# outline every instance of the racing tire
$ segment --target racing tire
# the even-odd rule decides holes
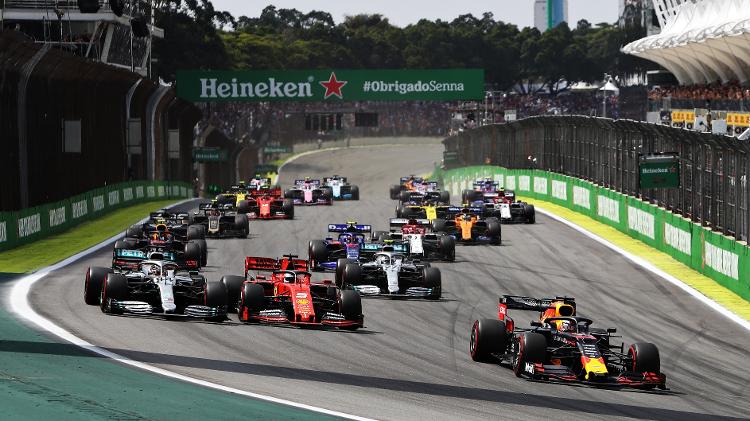
[[[338,258],[335,273],[335,281],[336,285],[341,285],[343,282],[343,276],[344,270],[346,265],[350,263],[355,263],[355,261],[351,259],[345,258]]]
[[[358,186],[354,185],[350,187],[351,200],[359,200],[360,196],[359,195],[359,190]]]
[[[429,296],[425,297],[430,300],[439,300],[442,295],[442,288],[441,273],[438,268],[430,267],[425,267],[423,270],[423,276],[425,287],[433,288],[432,292]]]
[[[84,288],[84,300],[87,305],[99,305],[100,303],[102,288],[104,280],[111,271],[109,268],[99,267],[89,267],[86,273]]]
[[[387,238],[388,233],[383,231],[374,231],[372,235],[371,240],[373,242],[381,242],[386,238]]]
[[[204,305],[208,307],[221,309],[222,307],[226,309],[228,302],[228,292],[226,286],[221,282],[217,282],[206,282],[204,290]],[[205,318],[206,321],[217,322],[222,322],[227,319],[226,314]]]
[[[435,219],[432,224],[432,228],[434,232],[445,232],[446,230],[446,221],[441,219]]]
[[[101,290],[100,308],[103,313],[110,314],[121,314],[122,310],[112,307],[112,300],[122,301],[127,299],[129,291],[128,290],[128,283],[126,278],[123,274],[108,273],[103,282]]]
[[[187,229],[187,237],[188,241],[198,239],[204,239],[205,237],[205,233],[202,226],[198,225],[189,225]]]
[[[282,206],[282,211],[285,215],[285,219],[293,219],[294,217],[294,203],[292,199],[287,198],[283,201]]]
[[[361,297],[355,290],[342,290],[339,299],[339,309],[341,313],[347,321],[358,321],[361,319],[362,309]],[[342,327],[342,329],[355,331],[360,327],[358,323],[351,326]]]
[[[344,269],[342,276],[342,284],[338,286],[341,287],[345,285],[357,285],[361,282],[362,276],[362,270],[358,263],[347,263]]]
[[[242,200],[238,203],[237,208],[237,212],[243,214],[245,214],[249,213],[250,205],[248,201],[246,200]]]
[[[628,351],[628,355],[632,362],[632,366],[626,368],[637,373],[643,373],[647,372],[660,374],[660,357],[658,349],[653,343],[636,343],[631,345]],[[652,384],[642,386],[643,389],[652,389],[657,386]]]
[[[319,265],[323,262],[327,261],[329,256],[327,248],[326,242],[322,240],[313,240],[309,242],[308,254],[308,258],[310,262],[310,266],[313,271],[321,270]]]
[[[185,245],[184,254],[184,260],[196,260],[200,267],[201,257],[201,250],[200,246],[196,243],[191,241]]]
[[[398,185],[394,185],[390,187],[390,198],[393,200],[397,200],[399,197],[401,190],[401,186]]]
[[[447,191],[440,191],[440,201],[445,204],[451,203],[450,202],[450,193]]]
[[[286,199],[293,199],[294,197],[294,192],[291,190],[285,190],[283,194],[283,197]]]
[[[444,235],[439,238],[439,249],[445,260],[450,262],[455,261],[455,239],[450,236]]]
[[[230,275],[226,275],[222,277],[220,281],[224,286],[227,292],[227,311],[228,313],[237,311],[239,304],[239,300],[243,284],[245,280],[244,276]]]
[[[134,225],[130,227],[129,227],[126,232],[126,237],[133,238],[141,238],[142,236],[143,230],[141,225]]]
[[[237,238],[246,238],[249,234],[249,230],[248,219],[246,214],[239,214],[234,216],[236,217],[234,222],[235,228],[238,232]]]
[[[473,361],[482,362],[489,362],[493,359],[492,354],[504,354],[507,347],[507,335],[505,322],[497,319],[479,319],[474,322],[470,337],[469,352]]]
[[[535,209],[533,205],[525,205],[524,209],[524,213],[526,217],[526,219],[525,223],[528,224],[534,224],[535,222]]]
[[[502,243],[502,239],[501,234],[502,234],[500,221],[495,218],[488,218],[487,222],[487,226],[486,235],[491,238],[491,244],[495,245],[499,245]]]
[[[240,295],[238,311],[238,317],[241,322],[247,323],[251,323],[252,321],[249,317],[250,314],[256,313],[263,309],[265,302],[265,293],[263,288],[261,285],[249,282],[245,282],[242,287]]]
[[[399,201],[403,203],[409,201],[410,196],[410,192],[405,190],[400,192],[398,197]]]
[[[205,239],[198,239],[190,241],[196,244],[200,247],[201,257],[200,266],[204,268],[207,264],[207,252],[208,248],[207,243]]]
[[[525,371],[526,364],[544,363],[546,356],[546,346],[547,348],[546,338],[541,334],[533,332],[523,332],[518,338],[517,347],[513,362],[513,369],[514,373],[517,377],[521,377]]]

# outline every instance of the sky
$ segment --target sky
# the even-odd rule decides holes
[[[312,10],[320,10],[330,13],[336,23],[340,23],[346,15],[352,15],[364,13],[371,14],[377,13],[386,16],[392,24],[402,27],[416,22],[423,18],[431,20],[440,19],[449,21],[462,14],[470,13],[479,17],[486,11],[492,12],[495,19],[516,24],[520,27],[533,26],[533,0],[475,0],[466,2],[454,0],[278,0],[211,0],[216,9],[228,11],[236,17],[244,15],[256,18],[267,5],[272,4],[278,8],[294,8],[306,13]],[[569,21],[573,27],[579,19],[585,19],[594,24],[602,22],[613,23],[618,19],[618,0],[568,0]]]

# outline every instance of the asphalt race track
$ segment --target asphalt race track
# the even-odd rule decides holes
[[[105,249],[39,281],[31,293],[32,306],[43,315],[91,343],[138,360],[190,376],[241,389],[357,415],[385,419],[652,419],[657,420],[744,419],[750,415],[750,334],[689,295],[574,230],[539,214],[536,225],[503,225],[503,245],[457,247],[457,263],[436,265],[442,270],[444,299],[440,302],[363,299],[366,328],[356,332],[310,330],[273,326],[241,325],[235,320],[219,324],[102,315],[98,307],[84,305],[82,294],[84,273],[90,265],[108,266],[112,249]],[[468,355],[469,328],[476,317],[496,317],[497,298],[502,292],[538,296],[569,295],[577,298],[579,314],[593,318],[598,327],[617,327],[627,344],[637,341],[654,342],[660,348],[662,368],[670,391],[608,390],[579,386],[539,383],[516,378],[510,370],[499,365],[474,363]],[[218,280],[222,274],[242,274],[244,255],[272,256],[293,252],[306,256],[308,240],[325,236],[326,224],[356,220],[384,230],[396,204],[388,198],[388,187],[402,175],[427,173],[441,156],[442,145],[380,147],[323,152],[302,157],[284,167],[280,182],[285,188],[295,178],[341,174],[360,186],[362,201],[336,203],[331,207],[297,207],[294,221],[252,221],[250,239],[210,240],[208,278]],[[536,313],[511,312],[517,324],[527,326]]]

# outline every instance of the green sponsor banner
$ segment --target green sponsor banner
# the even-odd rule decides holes
[[[674,188],[679,187],[680,181],[680,166],[678,157],[674,155],[646,155],[640,157],[639,166],[639,185],[641,189],[654,188]]]
[[[262,151],[266,154],[281,153],[289,153],[293,152],[291,147],[278,146],[265,146]]]
[[[485,97],[484,78],[484,69],[434,69],[430,70],[279,70],[217,71],[186,70],[177,72],[177,95],[186,100],[197,102],[245,101],[318,101],[407,100],[479,100]]]
[[[198,162],[219,162],[227,160],[227,153],[225,150],[217,148],[193,148],[193,161]]]
[[[270,164],[258,164],[255,169],[255,173],[261,174],[270,173],[276,173],[278,170],[278,166]]]

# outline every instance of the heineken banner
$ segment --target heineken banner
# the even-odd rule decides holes
[[[393,100],[479,100],[484,98],[484,71],[480,69],[446,69],[442,70],[305,70],[281,71],[177,71],[177,95],[183,99],[195,102],[241,101],[330,101]]]

